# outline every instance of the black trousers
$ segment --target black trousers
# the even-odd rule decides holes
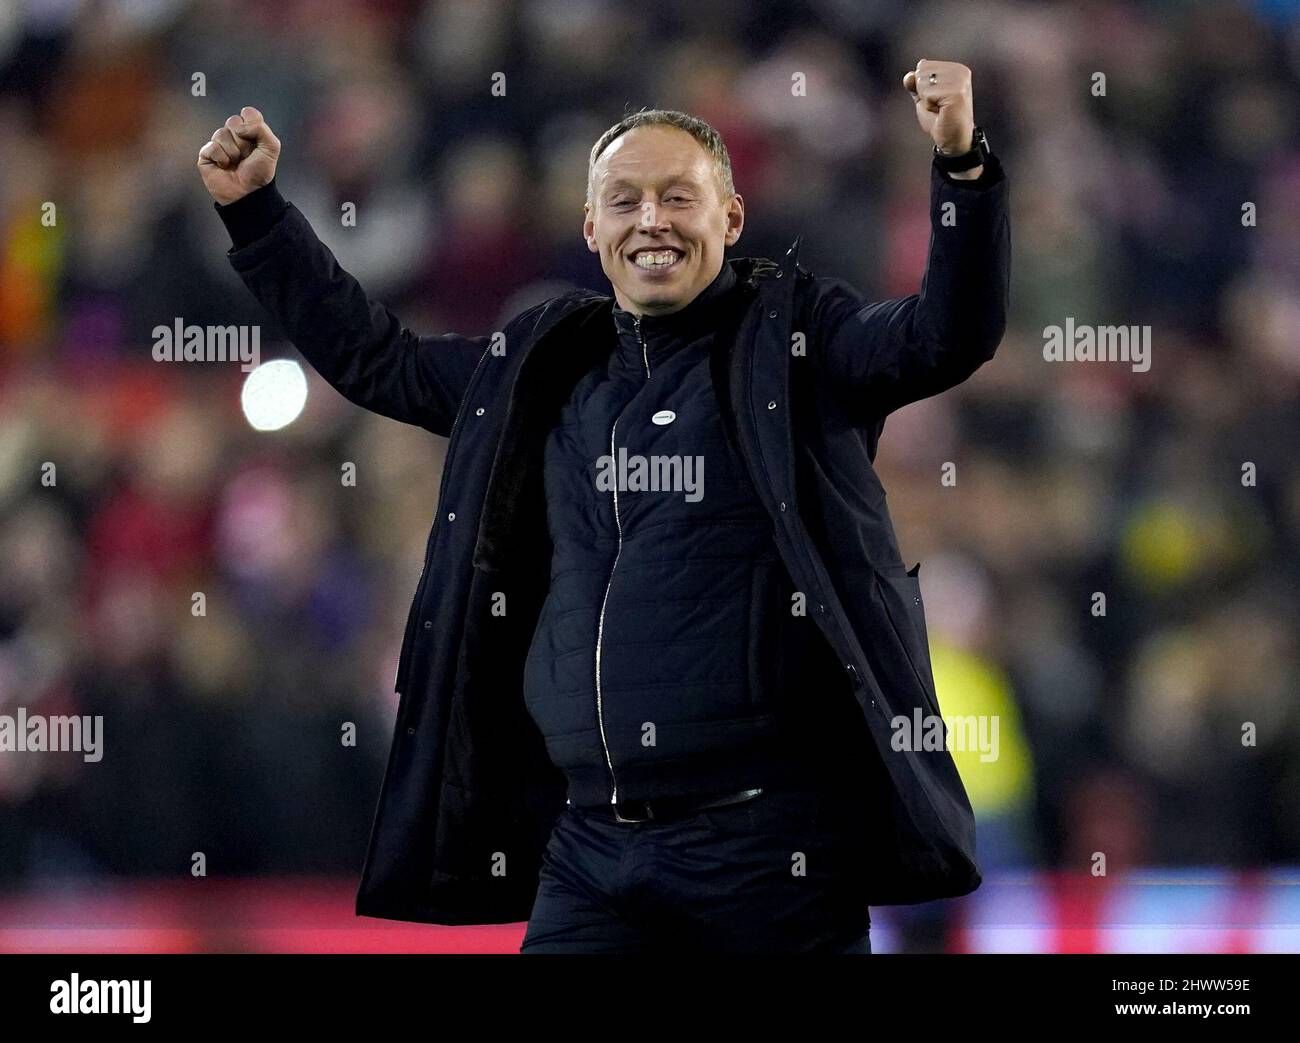
[[[543,857],[539,888],[520,953],[789,953],[870,954],[870,915],[863,896],[863,874],[869,843],[825,789],[786,787],[770,789],[744,802],[709,808],[675,820],[621,823],[608,816],[566,805],[554,828]]]

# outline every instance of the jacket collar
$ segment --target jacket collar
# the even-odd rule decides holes
[[[684,307],[675,312],[663,316],[637,315],[623,309],[616,302],[612,307],[613,321],[617,335],[619,356],[629,367],[640,370],[643,362],[649,367],[682,344],[715,325],[739,279],[732,264],[724,261],[716,277]]]

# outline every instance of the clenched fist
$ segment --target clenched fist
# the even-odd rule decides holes
[[[232,115],[199,151],[197,165],[206,188],[217,203],[224,205],[231,203],[270,182],[274,176],[281,145],[279,140],[272,132],[258,109],[246,105],[238,115]]]
[[[919,61],[915,69],[905,74],[903,84],[913,98],[919,123],[941,151],[950,155],[960,155],[972,148],[974,123],[971,69],[957,62],[924,60]]]

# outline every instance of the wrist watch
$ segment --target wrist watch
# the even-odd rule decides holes
[[[940,170],[948,173],[965,171],[983,164],[991,153],[986,134],[980,126],[974,126],[972,136],[972,147],[968,152],[957,155],[950,155],[940,151],[938,145],[934,146],[934,161]]]

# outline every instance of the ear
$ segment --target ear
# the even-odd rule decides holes
[[[592,217],[592,208],[590,204],[584,204],[584,211],[583,236],[586,241],[589,251],[594,253],[598,252],[599,248],[594,236],[594,220]]]
[[[726,232],[724,238],[724,242],[726,246],[734,245],[740,237],[743,229],[744,221],[744,200],[739,194],[734,194],[728,205],[726,213]]]

